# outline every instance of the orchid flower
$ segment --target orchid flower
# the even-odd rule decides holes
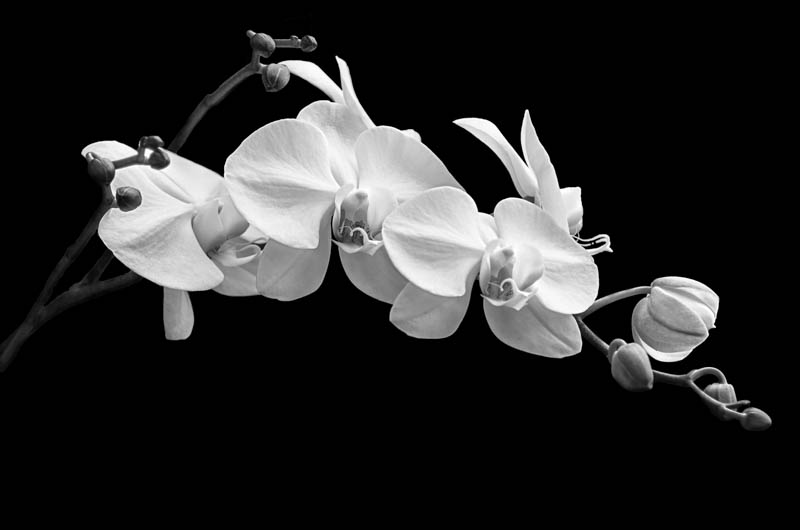
[[[255,275],[264,237],[249,226],[230,199],[223,177],[174,153],[169,153],[171,164],[161,171],[147,166],[137,165],[117,170],[111,185],[113,191],[122,186],[130,186],[140,190],[143,203],[133,211],[123,212],[116,208],[109,209],[100,221],[98,233],[103,242],[124,265],[141,276],[164,287],[163,314],[166,337],[171,340],[186,339],[192,332],[194,316],[188,291],[213,290],[229,296],[246,296],[258,294],[255,288]],[[135,149],[114,141],[102,141],[87,146],[82,154],[91,152],[111,160],[125,158],[137,154]]]
[[[506,167],[521,198],[530,200],[539,205],[553,217],[557,224],[566,230],[593,255],[605,251],[611,252],[609,235],[602,234],[588,239],[582,239],[578,235],[583,225],[583,210],[580,187],[559,188],[554,166],[539,139],[531,122],[530,113],[526,110],[524,115],[521,133],[521,141],[524,161],[517,153],[494,124],[484,119],[472,118],[459,119],[453,122],[471,133],[494,151]]]
[[[428,191],[401,205],[383,222],[384,246],[397,269],[413,284],[432,295],[451,300],[450,316],[460,314],[459,322],[466,310],[472,283],[477,275],[484,300],[484,312],[492,332],[505,344],[529,353],[550,357],[562,357],[575,354],[581,350],[581,334],[573,315],[586,310],[595,300],[599,284],[597,267],[589,253],[575,241],[550,213],[528,201],[515,198],[505,199],[496,205],[492,224],[490,217],[480,213],[471,197],[461,190],[444,187]]]

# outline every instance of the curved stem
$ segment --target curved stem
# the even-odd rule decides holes
[[[651,287],[649,286],[640,286],[608,295],[595,301],[589,309],[577,316],[584,318],[590,315],[596,311],[610,304],[630,297],[649,294]]]
[[[609,349],[609,345],[596,334],[585,324],[580,316],[574,316],[580,330],[582,337],[593,346],[604,354],[610,362]]]
[[[723,384],[727,384],[727,380],[724,374],[720,370],[713,367],[705,367],[698,369],[692,370],[689,374],[692,380],[696,380],[706,375],[712,375],[716,377],[719,382]]]

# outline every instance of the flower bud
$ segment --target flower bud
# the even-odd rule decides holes
[[[611,372],[614,379],[626,390],[636,392],[650,390],[653,385],[654,377],[648,356],[642,347],[635,343],[621,345],[613,354],[611,358]]]
[[[160,148],[164,146],[164,142],[160,137],[156,136],[143,136],[139,141],[138,145],[139,149],[148,148],[154,150]]]
[[[740,424],[745,430],[752,431],[762,431],[768,429],[771,425],[771,419],[766,413],[759,409],[750,407],[743,411],[744,416],[740,418]]]
[[[165,168],[169,166],[170,162],[170,158],[166,151],[160,148],[156,148],[155,150],[151,152],[148,159],[148,163],[153,169],[160,170]]]
[[[138,189],[131,187],[123,186],[116,189],[116,206],[123,212],[128,212],[134,210],[140,206],[142,201],[142,197],[140,192]]]
[[[103,186],[110,184],[113,180],[115,175],[115,168],[113,162],[108,159],[101,157],[99,157],[93,153],[88,153],[86,157],[88,164],[88,168],[87,168],[89,175],[94,181]]]
[[[266,58],[272,55],[276,47],[274,39],[265,33],[253,33],[250,36],[250,45],[254,52],[255,52],[260,56]]]
[[[618,338],[612,341],[609,345],[607,357],[609,358],[613,357],[614,353],[621,347],[628,343],[622,339]]]
[[[273,63],[266,66],[262,71],[262,80],[267,92],[276,92],[284,88],[288,83],[290,79],[290,72],[287,66]]]
[[[737,400],[733,385],[725,383],[714,383],[705,387],[704,392],[711,397],[722,403],[726,404],[735,403]]]
[[[667,277],[654,280],[650,294],[636,305],[632,318],[632,328],[634,340],[644,348],[651,357],[663,362],[675,362],[684,358],[708,337],[709,330],[713,329],[719,305],[719,298],[712,290],[703,284],[687,278],[675,277]]]
[[[300,49],[304,52],[308,53],[314,51],[317,47],[317,42],[314,36],[306,35],[301,38],[300,44]]]

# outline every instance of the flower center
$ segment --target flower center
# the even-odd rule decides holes
[[[357,189],[350,192],[341,203],[339,222],[334,234],[337,241],[362,246],[366,244],[369,240],[373,239],[368,220],[369,200],[367,192],[363,190]]]
[[[491,251],[487,251],[488,257],[488,280],[484,289],[484,294],[490,298],[500,301],[505,301],[510,300],[513,295],[512,276],[513,271],[516,260],[514,249],[503,241],[499,240],[500,243]]]
[[[513,246],[500,238],[489,243],[484,253],[481,264],[479,279],[481,290],[485,298],[494,305],[505,306],[518,310],[525,306],[531,297],[535,295],[537,288],[536,283],[544,274],[544,261],[540,252],[536,247],[526,244],[518,244]]]
[[[233,204],[229,196],[222,197],[213,199],[198,207],[197,212],[192,220],[192,228],[203,251],[207,253],[217,250],[228,240],[240,235],[250,226]]]

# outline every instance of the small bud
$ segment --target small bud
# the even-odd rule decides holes
[[[725,383],[713,383],[705,387],[704,392],[708,395],[720,402],[726,404],[735,403],[737,400],[733,385]]]
[[[142,197],[140,192],[138,189],[131,187],[123,186],[116,189],[116,206],[123,212],[128,212],[134,210],[140,206],[142,201]]]
[[[653,388],[654,377],[648,356],[642,347],[635,343],[631,343],[620,346],[614,353],[611,359],[611,372],[614,379],[626,390],[636,392],[649,390]]]
[[[148,163],[153,169],[160,170],[165,168],[169,166],[170,162],[170,158],[166,151],[160,148],[156,148],[150,155],[148,159]]]
[[[105,158],[97,156],[93,153],[88,153],[86,157],[88,164],[88,171],[90,178],[101,185],[105,186],[109,184],[113,181],[115,174],[115,168],[113,162]]]
[[[276,47],[274,39],[265,33],[260,33],[248,32],[250,39],[250,45],[254,52],[255,52],[260,56],[266,58],[272,55]]]
[[[618,338],[612,341],[609,345],[608,354],[608,358],[611,358],[618,349],[628,343],[622,339]]]
[[[744,416],[740,417],[740,424],[745,430],[752,431],[762,431],[768,429],[771,425],[771,419],[766,413],[759,409],[750,407],[743,411]]]
[[[147,148],[154,150],[160,148],[164,146],[164,142],[160,137],[156,136],[145,136],[140,139],[138,144],[139,150]]]
[[[703,284],[687,278],[675,277],[666,277],[654,280],[650,294],[636,305],[632,318],[632,328],[634,340],[645,348],[648,354],[657,360],[664,362],[673,362],[681,360],[687,356],[708,337],[709,330],[713,329],[720,299],[712,290]]]
[[[314,37],[309,35],[305,35],[300,42],[300,49],[304,52],[309,53],[313,51],[317,48],[317,42]]]
[[[262,80],[267,92],[276,92],[284,88],[288,83],[290,79],[290,73],[288,67],[282,64],[274,64],[274,63],[266,66],[262,71]]]

